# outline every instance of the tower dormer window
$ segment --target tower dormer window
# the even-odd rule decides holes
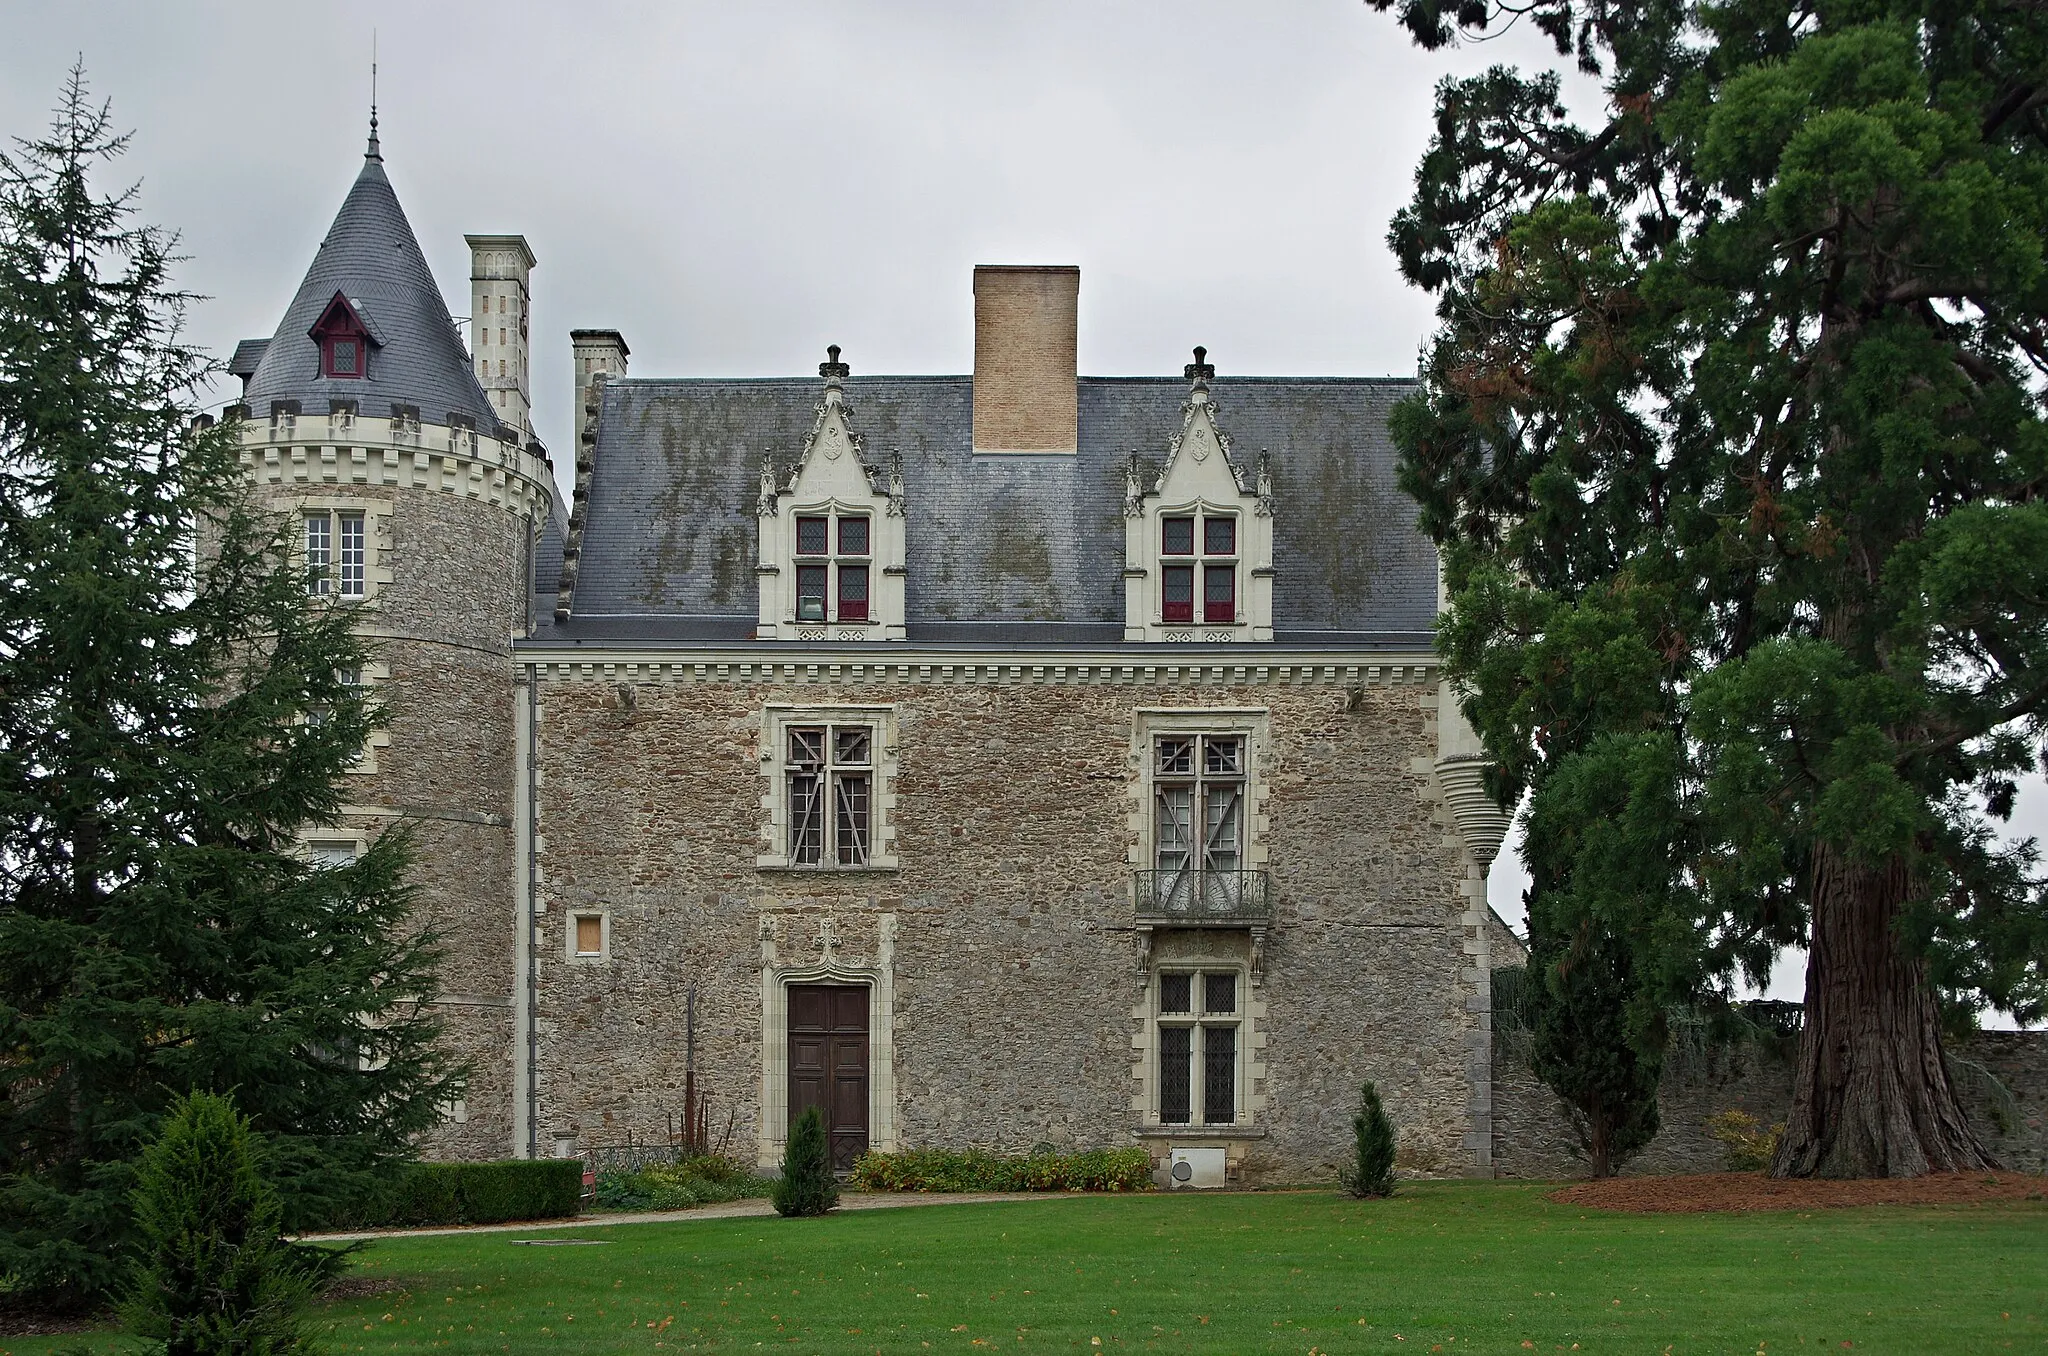
[[[324,375],[331,377],[358,377],[362,375],[361,345],[359,340],[352,338],[330,338],[326,345],[326,370]]]
[[[361,379],[366,376],[370,360],[370,350],[380,342],[367,316],[346,296],[337,291],[308,333],[318,347],[320,376],[331,379]]]

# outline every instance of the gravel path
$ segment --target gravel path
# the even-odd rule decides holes
[[[402,1237],[423,1237],[553,1230],[639,1224],[687,1222],[710,1219],[763,1217],[775,1213],[768,1199],[758,1198],[702,1206],[680,1211],[590,1214],[571,1219],[484,1225],[311,1234],[302,1236],[300,1242],[346,1242]],[[924,1206],[1075,1199],[1086,1193],[1041,1192],[1037,1193],[841,1193],[839,1210],[844,1211]]]

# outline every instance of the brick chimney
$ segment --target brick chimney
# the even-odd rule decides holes
[[[1079,268],[1068,266],[982,266],[974,268],[975,352],[973,395],[973,445],[976,452],[1046,453],[1073,454],[1077,451],[1077,311]]]

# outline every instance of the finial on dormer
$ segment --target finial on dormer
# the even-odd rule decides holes
[[[1187,380],[1200,384],[1205,383],[1215,376],[1214,365],[1205,361],[1207,352],[1204,346],[1196,345],[1193,350],[1195,361],[1184,368],[1184,375]]]
[[[828,361],[819,365],[819,374],[830,382],[841,381],[850,376],[850,366],[840,360],[841,347],[835,344],[828,346]]]
[[[382,162],[378,133],[376,33],[373,29],[372,87],[370,105],[370,130],[365,159]]]

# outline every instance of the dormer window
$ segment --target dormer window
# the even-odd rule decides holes
[[[1225,625],[1237,621],[1237,519],[1235,514],[1194,513],[1161,517],[1161,619],[1165,622],[1195,622],[1198,582],[1202,622]]]
[[[905,554],[903,480],[899,457],[877,465],[867,459],[844,391],[850,372],[834,345],[819,372],[826,385],[815,423],[794,464],[779,464],[772,454],[763,461],[757,506],[759,606],[757,639],[798,641],[883,641],[904,639]]]
[[[360,307],[337,291],[308,333],[318,346],[320,377],[348,380],[366,378],[371,348],[380,342],[377,333]]]
[[[1165,461],[1155,471],[1134,451],[1125,470],[1125,640],[1205,643],[1272,640],[1273,504],[1269,463],[1262,453],[1253,469],[1240,466],[1218,421],[1220,410],[1208,391],[1215,370],[1200,347],[1185,372],[1191,387],[1178,434],[1169,439]]]
[[[869,516],[833,513],[798,515],[796,522],[797,621],[804,622],[864,622],[869,619],[870,576]]]
[[[354,378],[362,376],[362,364],[361,341],[353,337],[345,338],[336,337],[328,340],[324,346],[325,368],[322,375],[329,377]]]

